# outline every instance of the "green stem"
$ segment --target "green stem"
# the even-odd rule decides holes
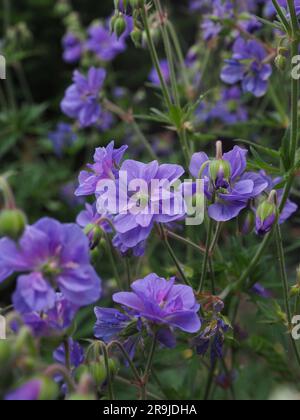
[[[193,248],[199,252],[204,255],[205,253],[204,249],[200,247],[200,246],[188,239],[182,237],[170,231],[165,231],[168,237],[182,243],[183,244],[189,247]]]
[[[157,343],[157,334],[155,333],[153,337],[149,354],[147,362],[143,379],[142,396],[142,400],[146,400],[147,398],[147,384],[148,384],[151,373],[152,366]]]
[[[205,252],[203,264],[201,278],[198,290],[198,294],[199,293],[203,292],[206,277],[207,273],[209,259],[210,257],[210,251],[212,238],[213,228],[213,220],[209,217],[208,229],[206,245],[206,250]]]
[[[158,55],[152,38],[148,20],[147,11],[146,5],[141,8],[141,14],[144,26],[151,57],[155,68],[159,77],[162,90],[165,99],[166,105],[170,110],[172,106],[172,102],[168,87],[164,77],[161,69]]]
[[[171,21],[169,19],[167,22],[167,27],[174,45],[174,46],[181,68],[182,75],[185,86],[186,92],[189,94],[191,87],[188,76],[187,69],[184,57],[178,37],[174,27]]]
[[[296,157],[296,153],[298,145],[298,130],[299,126],[298,117],[298,111],[299,89],[299,81],[292,77],[291,84],[292,93],[291,104],[292,111],[291,114],[291,129],[290,150],[291,162],[295,163]],[[298,40],[293,40],[291,48],[292,57],[296,56],[298,53],[299,44]]]
[[[300,354],[296,343],[292,336],[291,332],[292,326],[292,313],[289,301],[289,284],[286,270],[285,257],[284,253],[282,236],[280,226],[277,222],[275,227],[276,237],[276,242],[278,251],[278,255],[281,275],[283,287],[283,291],[285,306],[286,311],[288,320],[288,330],[292,345],[298,363],[300,366]]]
[[[158,160],[158,158],[156,154],[154,152],[150,144],[145,136],[142,132],[136,121],[133,121],[132,124],[133,129],[136,134],[141,141],[145,148],[146,149],[153,160]]]
[[[211,390],[214,382],[214,378],[217,365],[217,363],[214,363],[211,368],[209,372],[207,382],[203,399],[204,401],[208,401],[210,398]]]
[[[166,28],[165,16],[160,0],[154,0],[154,3],[159,15],[160,20],[160,24],[163,41],[166,54],[169,66],[170,72],[170,76],[172,91],[176,106],[180,109],[180,104],[179,93],[177,83],[176,72],[173,58],[173,54],[171,49],[171,45],[168,32]]]
[[[167,234],[165,231],[163,226],[160,226],[161,233],[162,235],[163,241],[168,251],[170,256],[175,264],[182,279],[185,284],[191,286],[191,285],[186,276],[182,268],[180,263],[175,254],[168,240]]]
[[[298,22],[298,17],[297,17],[295,5],[294,0],[287,0],[289,12],[290,12],[292,28],[292,33],[294,38],[296,38],[298,34],[299,25]]]
[[[142,381],[142,380],[138,371],[131,359],[131,358],[125,349],[122,344],[117,341],[113,341],[109,344],[108,349],[109,349],[113,347],[117,347],[121,352],[124,357],[128,363],[128,364],[131,369],[137,383],[138,384],[140,385]]]
[[[105,343],[100,343],[102,344],[102,348],[104,359],[107,377],[108,387],[109,392],[109,396],[110,400],[115,400],[114,392],[113,387],[111,372],[110,368],[109,363],[108,349]]]
[[[283,25],[288,34],[291,34],[291,28],[290,24],[282,10],[280,5],[278,4],[277,0],[272,0],[272,2]]]
[[[117,267],[117,263],[116,265],[113,253],[114,252],[113,249],[110,238],[109,237],[106,233],[105,235],[106,245],[107,254],[109,258],[110,263],[112,267],[117,284],[119,290],[123,290],[123,288],[119,273]]]

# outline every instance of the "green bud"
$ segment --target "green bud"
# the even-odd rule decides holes
[[[222,159],[215,159],[217,160],[213,160],[210,164],[209,171],[210,169],[210,176],[214,183],[215,182],[220,178],[228,181],[230,181],[229,180],[231,176],[231,167],[229,162]]]
[[[279,54],[279,55],[276,56],[275,61],[275,66],[276,66],[278,70],[283,71],[285,70],[286,66],[287,60],[285,56]]]
[[[100,362],[96,363],[91,363],[89,366],[89,371],[94,381],[97,386],[101,386],[104,382],[106,379],[106,369],[104,363]]]
[[[85,227],[84,232],[88,237],[91,243],[91,248],[93,249],[97,247],[101,240],[103,236],[103,232],[100,226],[94,224],[90,224]]]
[[[59,388],[55,381],[47,377],[42,377],[37,379],[41,380],[42,385],[41,387],[41,391],[39,396],[39,400],[42,401],[51,401],[56,400],[59,394]]]
[[[265,221],[266,220],[270,217],[276,214],[276,207],[275,203],[271,203],[268,199],[260,204],[257,210],[257,216],[261,221]]]
[[[110,21],[110,29],[111,33],[114,33],[114,30],[115,24],[119,16],[119,14],[117,13],[113,16],[112,17]]]
[[[0,237],[6,236],[14,240],[19,239],[22,235],[25,229],[27,223],[25,214],[21,210],[15,209],[5,210],[1,211],[0,216]]]
[[[135,46],[136,47],[138,48],[142,46],[143,37],[143,33],[140,29],[136,28],[134,28],[133,32],[131,34],[131,38]]]
[[[125,20],[123,15],[121,13],[116,19],[114,25],[114,31],[117,36],[117,38],[120,38],[125,32],[127,28],[127,25],[126,20]]]
[[[298,284],[294,286],[293,285],[290,291],[290,295],[293,297],[299,296],[300,294],[300,285]]]
[[[73,10],[68,2],[69,1],[61,0],[56,4],[55,9],[55,11],[57,15],[61,16],[65,16]]]

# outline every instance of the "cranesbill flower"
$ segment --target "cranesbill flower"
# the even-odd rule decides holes
[[[272,293],[271,291],[267,289],[259,283],[257,283],[251,288],[252,292],[261,297],[265,299],[269,299],[273,297]]]
[[[35,337],[45,337],[60,336],[64,334],[67,329],[71,326],[74,320],[78,307],[72,304],[68,301],[59,293],[57,293],[56,296],[55,306],[47,311],[26,313],[22,315],[22,319],[25,325],[31,330]],[[18,327],[15,329],[18,330]]]
[[[88,237],[92,248],[96,247],[104,232],[105,233],[110,233],[112,230],[111,226],[108,220],[110,216],[105,214],[101,215],[98,213],[96,203],[92,204],[94,205],[86,204],[85,208],[78,216],[76,220],[77,224],[82,228],[83,228],[85,233]]]
[[[73,64],[78,62],[81,58],[83,51],[83,44],[81,40],[75,35],[72,33],[67,33],[64,37],[62,42],[64,51],[63,56],[64,61],[67,63]]]
[[[115,149],[115,145],[112,141],[106,148],[102,147],[96,149],[94,156],[94,164],[87,164],[88,171],[82,171],[79,176],[79,186],[75,193],[77,197],[78,196],[85,196],[94,195],[96,192],[98,182],[104,179],[116,179],[118,175],[119,170],[119,166],[127,149],[127,146],[123,146],[119,149]]]
[[[246,163],[247,150],[235,146],[233,150],[223,155],[221,142],[218,142],[217,151],[217,159],[212,161],[205,153],[197,153],[193,155],[190,166],[190,173],[197,179],[199,178],[204,179],[205,187],[205,193],[210,202],[208,213],[211,218],[218,222],[225,222],[233,219],[239,215],[242,210],[246,208],[251,200],[257,197],[267,188],[268,184],[261,175],[253,172],[246,172],[247,161]]]
[[[77,368],[84,362],[85,356],[83,348],[81,347],[79,343],[75,341],[71,338],[68,339],[69,350],[70,364],[72,368]],[[66,349],[64,344],[60,346],[54,351],[53,356],[54,360],[60,364],[66,365]]]
[[[160,327],[165,327],[176,328],[189,333],[195,333],[199,331],[201,327],[201,323],[198,314],[200,306],[197,302],[193,291],[191,287],[182,285],[175,285],[175,277],[169,281],[154,274],[150,274],[144,279],[138,280],[131,285],[132,292],[122,292],[114,294],[113,298],[114,302],[132,310],[137,316],[151,323]]]
[[[169,65],[167,60],[161,60],[160,63],[160,67],[164,78],[167,83],[170,81],[170,70]],[[149,75],[149,79],[152,84],[156,86],[160,86],[160,79],[158,74],[155,68],[153,68],[150,73]]]
[[[107,62],[114,60],[118,55],[126,50],[126,39],[131,31],[132,29],[132,18],[127,16],[123,16],[126,20],[127,25],[127,29],[123,35],[118,39],[116,34],[112,33],[108,25],[101,24],[96,24],[91,26],[88,32],[89,38],[86,44],[87,49],[95,53],[100,60]]]
[[[106,70],[99,68],[91,67],[88,72],[87,76],[85,76],[78,71],[75,71],[73,77],[73,83],[67,90],[64,98],[61,104],[61,108],[64,113],[71,118],[77,119],[82,127],[88,127],[96,124],[101,116],[102,110],[99,102],[99,98],[106,76]]]
[[[44,218],[33,225],[27,227],[18,244],[6,238],[0,240],[0,266],[6,269],[1,270],[0,282],[4,280],[9,275],[15,272],[23,273],[18,278],[16,291],[13,297],[14,306],[19,313],[44,312],[54,308],[56,303],[56,292],[60,291],[65,299],[72,304],[79,307],[93,303],[99,299],[101,290],[100,279],[90,263],[90,256],[88,239],[76,224],[61,224],[54,219]]]
[[[222,71],[221,78],[224,82],[232,85],[241,82],[242,84],[243,91],[251,93],[257,97],[261,97],[266,93],[268,85],[268,80],[272,73],[272,69],[271,65],[266,63],[267,56],[267,52],[263,46],[258,42],[254,40],[249,40],[247,41],[241,38],[238,38],[233,47],[233,54],[232,59],[226,60],[226,64]]]
[[[51,132],[50,132],[48,136],[53,145],[54,150],[56,154],[60,157],[61,157],[65,149],[72,146],[76,141],[77,140],[77,136],[72,127],[70,124],[63,123],[59,123],[57,126],[55,131]]]
[[[97,320],[94,329],[94,333],[95,337],[107,343],[111,342],[112,340],[117,338],[130,324],[133,320],[128,315],[121,312],[115,309],[95,307],[95,313]]]
[[[114,245],[119,248],[122,254],[133,248],[135,255],[141,255],[144,250],[144,246],[145,242],[151,233],[155,223],[167,224],[184,218],[186,211],[185,203],[182,196],[182,192],[171,188],[185,172],[181,166],[170,164],[159,165],[157,161],[147,164],[132,160],[128,160],[123,163],[120,171],[127,174],[128,185],[131,181],[138,180],[143,180],[148,190],[131,193],[127,191],[127,185],[123,188],[122,179],[119,183],[119,190],[123,192],[127,197],[126,210],[121,208],[118,215],[114,219],[114,224],[117,234],[114,240]],[[134,211],[129,207],[136,204]],[[132,197],[134,197],[134,203],[131,204]]]

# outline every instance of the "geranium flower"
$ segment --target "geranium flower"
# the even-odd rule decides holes
[[[191,287],[182,285],[175,285],[175,277],[168,281],[159,277],[155,274],[149,274],[145,279],[138,280],[131,285],[132,292],[121,292],[113,295],[114,302],[132,310],[135,315],[151,323],[160,327],[176,328],[189,333],[195,333],[199,331],[201,327],[201,323],[198,314],[200,306],[197,302],[193,291]]]
[[[67,90],[64,98],[61,104],[61,108],[64,114],[65,114],[71,118],[77,119],[79,123],[82,127],[88,127],[97,123],[101,116],[102,110],[99,101],[99,96],[103,86],[106,76],[106,70],[93,67],[89,69],[87,76],[85,76],[78,71],[75,71],[73,77],[73,83]]]
[[[204,153],[197,153],[193,155],[190,166],[190,173],[197,179],[199,178],[204,179],[206,196],[211,202],[208,209],[208,213],[211,218],[218,222],[225,222],[233,219],[239,215],[241,211],[247,207],[250,200],[256,198],[266,189],[268,185],[261,175],[253,172],[246,172],[247,161],[246,163],[247,150],[235,146],[233,150],[222,155],[222,150],[217,160],[210,160],[208,156]],[[218,169],[213,173],[213,167]]]
[[[60,291],[67,301],[79,307],[93,303],[99,299],[101,290],[99,277],[91,265],[88,240],[79,227],[74,224],[62,224],[52,219],[44,218],[33,225],[27,227],[18,244],[6,238],[0,240],[0,256],[1,274],[0,281],[4,280],[14,272],[22,273],[17,282],[17,289],[13,296],[14,305],[17,311],[24,313],[47,311],[54,308],[56,303],[56,292]]]
[[[185,171],[181,166],[170,164],[159,165],[157,161],[147,164],[127,159],[119,170],[127,174],[128,185],[131,181],[140,180],[144,181],[147,187],[147,191],[141,191],[137,194],[128,192],[127,187],[122,185],[122,179],[118,186],[120,191],[127,195],[127,210],[119,209],[119,213],[114,219],[114,225],[118,235],[114,239],[114,245],[119,248],[122,253],[126,253],[130,249],[134,250],[135,255],[143,255],[144,247],[145,242],[151,233],[155,223],[167,224],[185,218],[186,210],[181,191],[175,189],[170,191],[170,187],[176,183]],[[140,204],[132,211],[130,202],[134,195],[136,204],[138,200]],[[156,211],[152,211],[155,207]]]
[[[63,56],[64,61],[71,64],[76,63],[80,60],[83,52],[83,44],[81,40],[75,35],[72,33],[67,33],[64,37],[62,43],[64,51]]]
[[[79,186],[75,193],[77,197],[78,196],[87,196],[96,194],[97,185],[100,180],[107,179],[116,179],[118,176],[119,166],[128,147],[123,145],[120,149],[115,149],[115,143],[111,142],[106,148],[102,147],[96,149],[94,156],[94,164],[88,164],[87,167],[90,171],[82,171],[79,176]]]
[[[226,60],[226,64],[221,73],[221,79],[226,83],[231,84],[242,83],[242,87],[244,92],[252,93],[255,97],[262,97],[266,93],[268,86],[268,80],[272,73],[272,69],[271,65],[266,63],[266,59],[268,54],[264,47],[258,42],[254,40],[249,40],[247,41],[242,38],[238,38],[234,44],[233,49],[233,54],[232,59]]]

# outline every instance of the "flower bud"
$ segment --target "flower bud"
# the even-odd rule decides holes
[[[247,210],[243,212],[239,215],[238,221],[239,231],[241,235],[247,235],[254,231],[255,223],[255,215],[253,211],[251,210]]]
[[[277,210],[275,202],[272,198],[271,200],[271,193],[269,199],[262,202],[259,206],[256,212],[256,230],[257,234],[262,235],[264,235],[272,230],[272,228],[276,220],[276,216]]]
[[[96,363],[91,363],[89,366],[89,371],[94,381],[97,386],[101,386],[104,382],[106,379],[106,369],[104,363],[105,362],[97,362],[99,363],[94,362]]]
[[[116,19],[114,23],[114,31],[117,36],[118,39],[124,34],[127,28],[127,25],[126,20],[125,20],[123,15],[121,13]]]
[[[84,232],[88,237],[91,245],[91,249],[93,249],[97,247],[101,240],[103,235],[103,232],[101,228],[97,225],[93,224],[88,224],[84,230]]]
[[[134,28],[133,32],[131,34],[131,38],[135,46],[136,47],[138,48],[142,46],[143,34],[143,33],[140,29],[136,28]]]
[[[285,70],[287,61],[286,57],[283,55],[280,54],[276,56],[275,61],[275,66],[276,66],[278,70],[283,71]]]
[[[41,382],[41,386],[39,398],[39,401],[51,401],[56,399],[59,393],[59,389],[57,384],[51,379],[47,377],[42,377],[40,378]]]
[[[9,209],[1,211],[0,216],[0,237],[6,236],[16,241],[23,233],[25,229],[26,225],[26,217],[24,213],[20,210],[16,209]]]
[[[228,188],[229,181],[231,176],[231,166],[229,162],[222,159],[215,159],[217,160],[213,160],[210,164],[210,176],[214,184],[217,188]]]

